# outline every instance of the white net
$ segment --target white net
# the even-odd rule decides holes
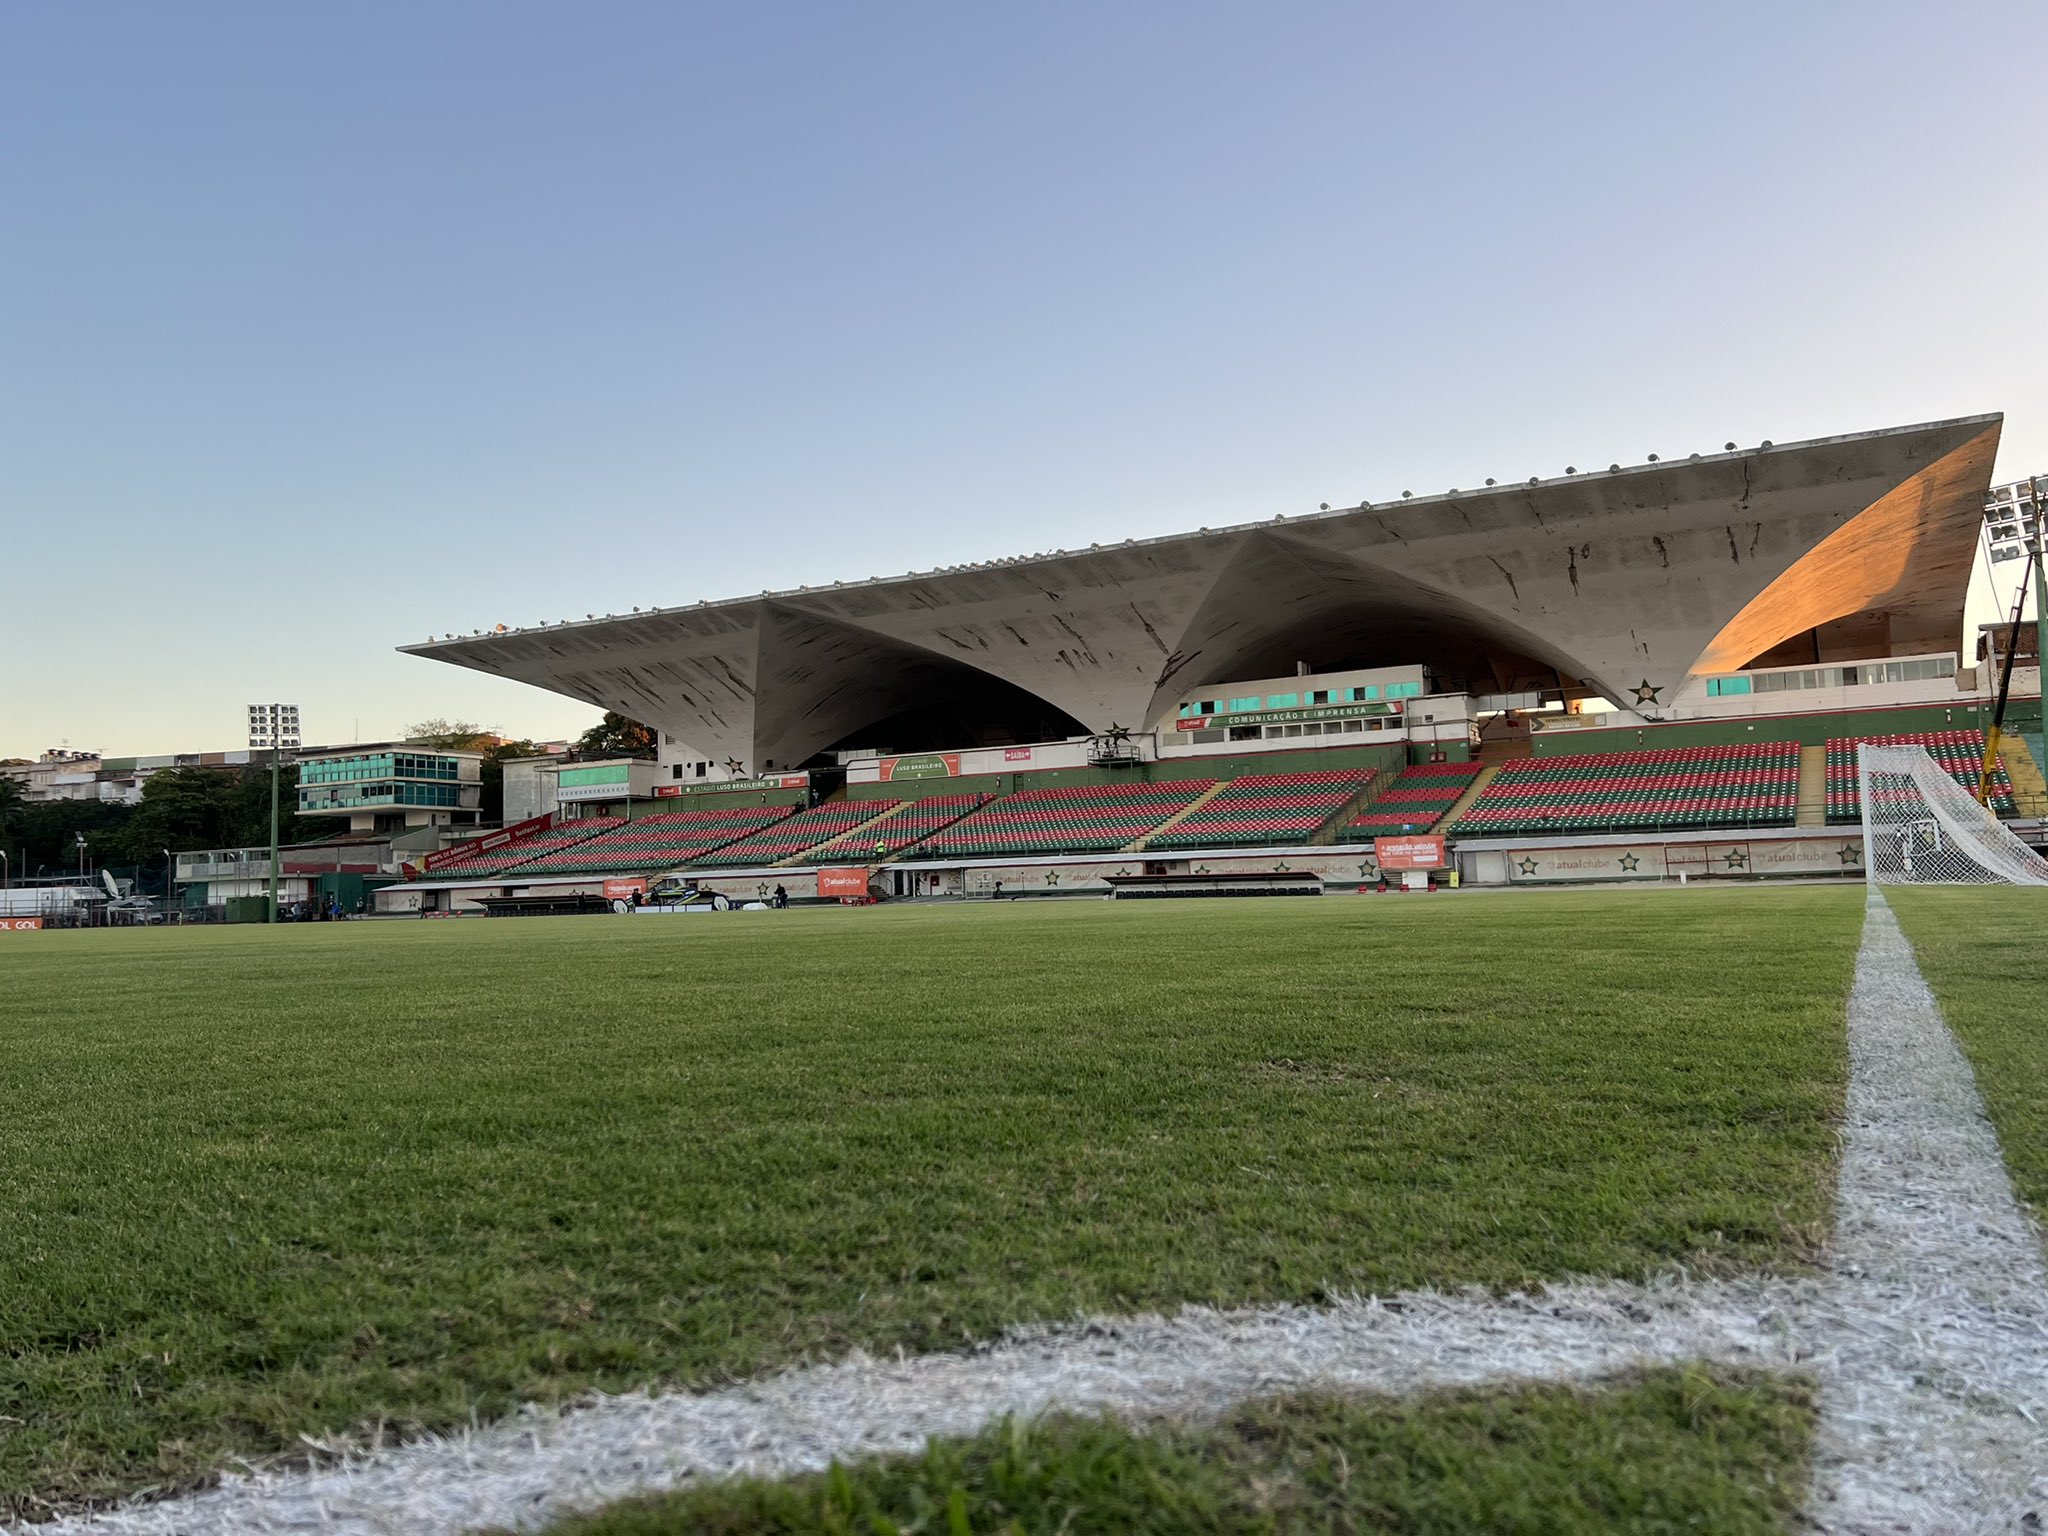
[[[1865,745],[1858,746],[1858,776],[1867,878],[1874,884],[1995,884],[2048,885],[2048,864],[2000,822],[1921,747]]]

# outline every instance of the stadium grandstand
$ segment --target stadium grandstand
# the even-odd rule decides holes
[[[440,637],[407,651],[552,690],[646,723],[661,743],[654,761],[571,769],[579,784],[484,854],[446,848],[391,900],[460,911],[485,896],[677,871],[734,894],[816,894],[819,869],[859,866],[895,895],[1108,891],[1111,878],[1282,869],[1353,889],[1379,876],[1390,840],[1443,875],[1484,882],[1857,873],[1855,743],[1916,741],[1974,789],[1998,678],[1963,645],[1965,591],[1980,563],[2000,417],[1989,415],[1799,443],[1741,448],[1158,538],[571,622]],[[2029,836],[2048,807],[2037,741],[2041,672],[2028,647],[2001,742],[1994,808]]]

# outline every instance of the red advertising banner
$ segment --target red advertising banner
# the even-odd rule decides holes
[[[554,824],[555,814],[550,812],[489,833],[478,839],[461,842],[423,857],[416,867],[427,873],[454,861],[499,848],[518,839],[546,829]]]
[[[1027,762],[1032,760],[1033,751],[1030,747],[1006,748],[1003,759],[1007,762]]]
[[[602,893],[605,900],[630,899],[635,893],[644,897],[649,886],[645,877],[632,877],[630,878],[607,878],[603,883]]]
[[[710,780],[655,785],[652,792],[657,798],[675,798],[732,792],[803,788],[810,783],[808,771],[787,774],[772,774],[752,779]]]
[[[819,870],[817,876],[818,893],[820,897],[865,897],[869,892],[869,870],[865,867],[825,868]]]
[[[42,929],[42,919],[38,917],[0,917],[0,932],[15,931],[36,931]]]
[[[1374,840],[1376,862],[1382,870],[1433,870],[1447,867],[1447,862],[1444,837],[1435,833],[1398,837],[1381,837]]]

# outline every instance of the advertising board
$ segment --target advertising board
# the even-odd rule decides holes
[[[866,896],[869,891],[869,870],[865,867],[820,868],[817,875],[817,889],[820,897],[833,898],[852,896]]]
[[[959,777],[960,773],[960,754],[956,752],[944,752],[895,757],[886,757],[879,760],[880,780],[884,782],[929,778]]]
[[[430,872],[445,865],[502,847],[518,839],[548,829],[554,822],[554,813],[550,812],[485,834],[482,838],[457,843],[449,848],[425,855],[416,866],[423,872]]]
[[[622,899],[629,899],[636,894],[644,896],[649,885],[645,877],[606,878],[603,883],[602,894],[607,901]]]
[[[0,932],[17,931],[35,931],[41,929],[43,920],[39,917],[0,917]]]
[[[780,773],[745,779],[708,780],[658,784],[654,786],[653,793],[658,799],[735,792],[796,789],[805,788],[810,782],[809,772]]]
[[[1374,840],[1376,862],[1382,870],[1433,870],[1447,867],[1445,838],[1434,833],[1393,837],[1381,837]]]

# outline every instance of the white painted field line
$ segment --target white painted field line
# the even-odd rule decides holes
[[[1835,1272],[1823,1282],[1563,1286],[1529,1299],[1411,1294],[1386,1303],[1188,1313],[1039,1331],[976,1353],[880,1362],[860,1357],[702,1396],[629,1395],[349,1460],[327,1471],[231,1477],[210,1492],[39,1529],[135,1536],[175,1533],[456,1533],[489,1524],[531,1529],[566,1511],[732,1472],[779,1474],[819,1468],[832,1459],[917,1449],[929,1435],[968,1435],[1004,1412],[1111,1409],[1133,1417],[1220,1411],[1248,1397],[1308,1384],[1382,1393],[1516,1380],[1589,1381],[1631,1366],[1704,1360],[1819,1371],[1825,1384],[1822,1435],[1811,1515],[1828,1532],[2013,1530],[2028,1509],[2048,1509],[2048,1302],[2038,1249],[2013,1199],[1966,1065],[1942,1026],[1888,910],[1873,904],[1851,1005],[1851,1083]]]
[[[2048,1280],[2036,1232],[2019,1208],[1966,1058],[1946,1027],[1890,909],[1873,895],[1850,1003],[1850,1082],[1831,1271],[1822,1302],[1801,1328],[1824,1347],[1821,1427],[1809,1517],[1828,1532],[2022,1531],[2028,1514],[2048,1525]]]
[[[1762,1286],[1679,1287],[1565,1286],[1537,1300],[1409,1294],[1398,1301],[1131,1318],[1010,1339],[984,1352],[882,1361],[859,1357],[704,1396],[607,1396],[578,1409],[368,1456],[325,1472],[231,1478],[215,1491],[53,1528],[139,1536],[205,1532],[455,1533],[490,1524],[530,1529],[551,1516],[711,1475],[795,1473],[864,1454],[918,1450],[928,1436],[970,1435],[1004,1412],[1111,1409],[1136,1417],[1223,1411],[1249,1397],[1310,1384],[1383,1392],[1514,1379],[1588,1380],[1635,1365],[1711,1359],[1783,1366],[1789,1357],[1766,1321],[1775,1303]]]

